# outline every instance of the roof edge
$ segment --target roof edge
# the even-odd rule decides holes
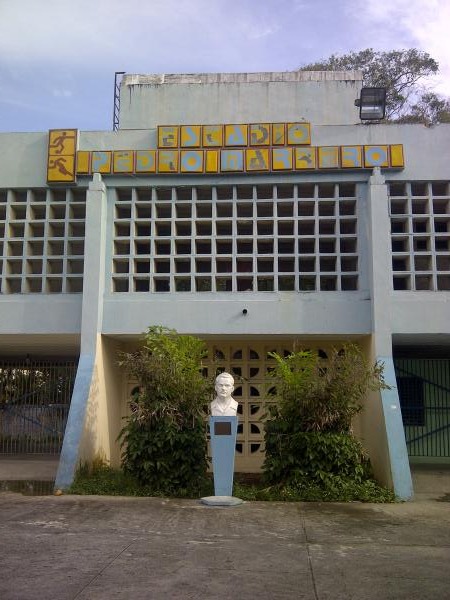
[[[354,70],[352,71],[302,71],[234,73],[205,73],[183,74],[125,74],[122,79],[121,86],[146,85],[181,84],[202,84],[225,83],[255,83],[278,82],[314,82],[337,81],[362,81],[363,76],[361,71]]]

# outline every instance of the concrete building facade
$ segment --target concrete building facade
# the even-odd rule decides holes
[[[290,351],[295,343],[322,353],[349,340],[359,343],[370,359],[383,361],[389,390],[370,394],[354,428],[369,453],[377,478],[405,499],[413,495],[408,452],[423,440],[433,449],[421,458],[449,462],[450,250],[450,125],[361,124],[355,104],[363,84],[359,73],[244,73],[238,74],[124,75],[120,90],[120,129],[112,132],[80,132],[69,128],[42,133],[1,133],[2,163],[0,174],[0,356],[11,365],[21,357],[75,360],[77,367],[56,485],[67,488],[80,461],[103,457],[117,467],[121,459],[117,438],[135,382],[129,381],[117,366],[117,352],[137,346],[148,325],[159,324],[204,338],[209,346],[208,373],[223,367],[236,375],[241,410],[236,462],[237,471],[259,471],[264,455],[261,411],[268,386],[269,351]]]

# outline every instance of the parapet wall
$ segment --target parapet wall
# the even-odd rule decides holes
[[[303,120],[316,124],[334,124],[347,125],[359,122],[358,109],[353,105],[362,88],[362,75],[359,71],[339,72],[324,71],[320,72],[295,71],[291,72],[235,73],[175,74],[125,75],[121,83],[120,129],[154,128],[158,125],[183,124],[209,124],[222,123],[296,121]]]

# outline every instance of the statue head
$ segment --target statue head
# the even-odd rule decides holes
[[[226,372],[224,372],[219,374],[216,378],[215,383],[215,389],[217,396],[220,400],[224,400],[230,397],[234,389],[234,379],[232,375]]]

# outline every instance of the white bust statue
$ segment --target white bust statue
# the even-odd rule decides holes
[[[231,395],[234,390],[234,379],[231,374],[224,372],[216,376],[215,384],[216,398],[210,403],[211,416],[236,416],[238,404],[238,402],[233,399]]]

